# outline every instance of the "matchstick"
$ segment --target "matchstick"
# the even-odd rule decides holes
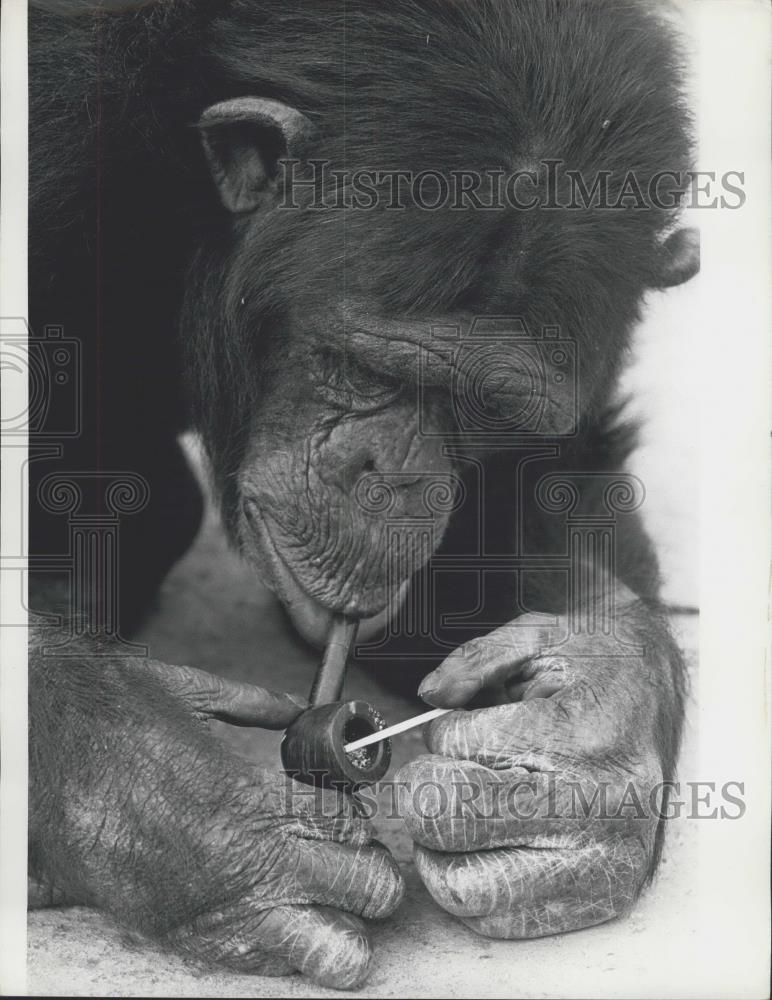
[[[345,745],[344,749],[346,753],[365,747],[424,724],[453,710],[437,708],[407,720],[398,723]]]

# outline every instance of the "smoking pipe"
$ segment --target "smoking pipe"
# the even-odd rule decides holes
[[[351,792],[358,786],[374,784],[386,774],[391,760],[391,744],[389,739],[380,740],[364,747],[346,751],[346,745],[376,733],[384,728],[385,722],[375,708],[364,701],[340,701],[348,658],[355,641],[358,625],[356,620],[341,614],[334,617],[323,658],[315,676],[309,699],[312,706],[300,715],[286,730],[281,745],[281,758],[285,771],[295,779],[317,787],[331,787]]]

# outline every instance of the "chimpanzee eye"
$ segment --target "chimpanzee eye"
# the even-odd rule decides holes
[[[320,391],[327,401],[340,409],[353,412],[369,412],[378,410],[390,404],[402,393],[404,386],[399,380],[385,373],[378,373],[364,365],[349,354],[339,354],[325,351],[322,356]]]

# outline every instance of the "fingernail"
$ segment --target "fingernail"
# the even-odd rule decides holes
[[[463,678],[456,677],[451,679],[446,678],[445,682],[438,685],[428,684],[425,688],[422,684],[418,692],[419,696],[430,705],[441,708],[453,708],[465,705],[480,689],[480,683],[473,677]]]
[[[308,701],[300,696],[288,693],[287,697],[291,702],[297,706],[302,710],[306,710],[309,706]]]
[[[439,687],[433,687],[429,686],[424,690],[419,690],[419,697],[432,707],[448,707],[445,703],[448,694]]]
[[[420,683],[418,690],[418,696],[426,700],[428,698],[432,696],[438,689],[435,684],[426,678]]]

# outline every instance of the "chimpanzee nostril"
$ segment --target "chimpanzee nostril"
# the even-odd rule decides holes
[[[334,448],[327,444],[314,464],[315,471],[324,484],[347,493],[355,489],[360,479],[379,471],[371,449],[356,441],[345,452],[339,442],[333,442]]]
[[[358,456],[351,461],[348,467],[346,482],[346,488],[348,492],[356,491],[361,483],[378,472],[378,468],[372,456],[368,453],[367,457],[362,456]]]

